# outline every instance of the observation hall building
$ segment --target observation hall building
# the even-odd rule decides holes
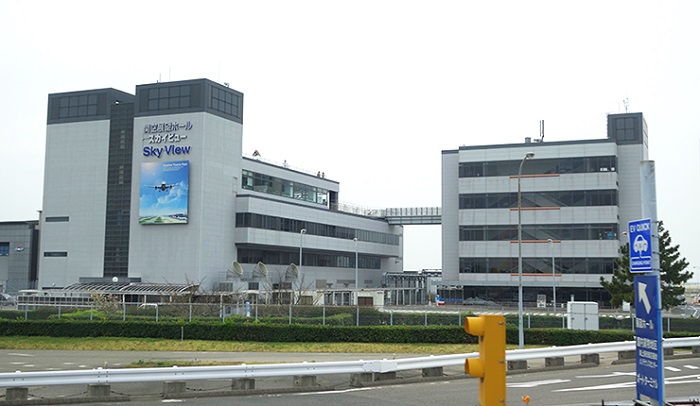
[[[600,285],[600,277],[611,278],[619,248],[628,239],[621,234],[629,221],[641,218],[641,194],[640,161],[648,159],[648,141],[646,121],[641,113],[607,115],[607,139],[553,142],[533,142],[528,138],[521,144],[466,146],[442,152],[442,297],[478,298],[503,303],[518,301],[518,212],[521,216],[522,243],[523,301],[532,304],[544,298],[550,304],[556,288],[556,303],[562,304],[571,299],[582,301],[608,301],[609,296]],[[518,211],[518,186],[519,182],[521,203]],[[522,163],[522,174],[518,175]]]
[[[403,226],[389,224],[386,220],[340,211],[339,184],[322,175],[266,162],[256,151],[251,158],[242,155],[244,94],[206,79],[139,85],[133,95],[112,88],[50,94],[48,104],[43,210],[40,217],[39,289],[62,288],[76,283],[133,282],[198,285],[207,290],[238,290],[257,289],[262,278],[281,285],[293,280],[304,289],[355,288],[356,255],[360,288],[380,286],[383,273],[400,271],[403,245]]]

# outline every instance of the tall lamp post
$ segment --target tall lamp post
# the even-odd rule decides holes
[[[534,152],[528,152],[522,160],[519,166],[517,186],[518,187],[517,194],[518,227],[518,317],[519,339],[519,348],[524,349],[523,315],[523,300],[522,271],[522,234],[521,211],[521,178],[523,165],[525,161],[534,157]]]
[[[302,263],[302,258],[303,240],[303,236],[306,232],[306,229],[304,228],[303,227],[300,231],[300,236],[299,255],[299,263],[298,270],[299,268],[299,273],[301,273]]]
[[[553,312],[555,316],[556,314],[556,280],[555,269],[554,254],[553,241],[552,239],[548,239],[548,243],[550,247],[551,258],[552,270],[552,274],[553,280],[552,278],[553,288]]]
[[[358,286],[359,282],[358,277],[358,240],[357,238],[353,238],[353,240],[355,244],[355,294],[354,303],[356,306],[359,305],[358,290]]]

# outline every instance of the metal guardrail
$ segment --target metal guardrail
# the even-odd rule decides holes
[[[407,370],[463,365],[466,358],[478,358],[479,352],[472,353],[419,357],[404,359],[307,363],[271,364],[226,366],[114,369],[106,369],[55,371],[0,373],[0,387],[50,386],[76,384],[101,384],[147,382],[186,381],[217,379],[259,378],[318,375],[369,373],[383,373]],[[506,351],[506,360],[511,361],[635,350],[636,343],[632,341],[627,342],[605,343],[517,350]],[[692,347],[700,346],[700,337],[664,339],[663,348]]]

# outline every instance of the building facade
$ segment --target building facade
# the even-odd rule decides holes
[[[243,119],[243,93],[205,79],[174,82],[139,85],[133,95],[110,88],[49,95],[43,211],[41,216],[38,288],[61,288],[72,284],[108,281],[198,285],[206,290],[244,290],[260,285],[250,276],[264,268],[267,278],[284,280],[292,268],[294,281],[306,288],[355,287],[356,276],[360,287],[379,287],[383,272],[399,270],[403,244],[402,227],[378,218],[355,215],[338,210],[339,184],[322,176],[242,155]]]
[[[37,264],[38,226],[38,221],[13,221],[11,222],[0,222],[0,293],[6,293],[14,295],[21,290],[31,288],[37,274]]]
[[[600,285],[600,277],[609,279],[613,272],[620,245],[627,243],[623,233],[628,221],[641,218],[640,161],[648,159],[647,127],[642,113],[608,114],[607,139],[549,142],[525,140],[523,144],[468,146],[442,152],[442,235],[443,297],[459,295],[464,299],[477,298],[503,303],[518,302],[519,258],[522,258],[523,301],[532,305],[542,298],[551,303],[556,289],[556,303],[564,303],[570,299],[605,302],[610,298]],[[517,237],[520,220],[522,237]]]

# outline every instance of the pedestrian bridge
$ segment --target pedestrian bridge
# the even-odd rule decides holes
[[[367,208],[344,203],[339,203],[333,206],[333,209],[344,212],[359,215],[383,219],[392,225],[441,225],[441,207],[422,207],[400,208],[374,209]]]
[[[384,210],[384,218],[392,225],[441,225],[441,207],[414,207],[412,208],[389,208]]]

